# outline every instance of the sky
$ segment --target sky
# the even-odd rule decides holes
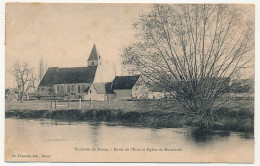
[[[15,87],[14,77],[11,72],[14,62],[28,62],[33,67],[36,72],[39,72],[39,63],[42,56],[48,67],[78,67],[87,66],[87,59],[94,44],[96,44],[97,49],[104,61],[104,70],[105,76],[118,75],[123,75],[120,56],[124,47],[135,41],[135,31],[132,24],[138,17],[142,13],[147,12],[152,9],[152,4],[106,4],[66,3],[55,4],[41,3],[7,3],[6,8],[6,38],[5,42],[6,60],[6,88]],[[250,14],[253,19],[254,10],[248,6],[243,6],[243,9]],[[108,76],[105,80],[110,81]]]
[[[11,73],[14,62],[28,62],[34,69],[37,73],[39,71],[38,66],[42,56],[48,67],[76,67],[87,66],[87,59],[94,44],[96,44],[97,49],[103,59],[104,69],[108,73],[107,75],[115,74],[115,67],[117,75],[121,75],[122,71],[120,55],[124,47],[135,41],[135,31],[132,25],[139,15],[145,11],[150,11],[152,4],[141,5],[129,4],[74,4],[70,3],[64,4],[23,3],[8,3],[6,7],[6,88],[15,86],[14,79]]]

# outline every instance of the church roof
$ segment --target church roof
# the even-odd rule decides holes
[[[133,87],[136,83],[140,76],[141,75],[137,75],[133,76],[116,76],[114,80],[113,81],[112,89],[114,90],[115,89],[132,89]]]
[[[39,86],[51,86],[54,84],[62,84],[81,83],[92,83],[94,79],[97,67],[98,66],[89,66],[87,67],[77,67],[67,68],[49,67],[47,71],[40,83]]]
[[[97,50],[95,44],[94,45],[91,52],[89,57],[88,60],[97,60],[101,58],[100,55]]]

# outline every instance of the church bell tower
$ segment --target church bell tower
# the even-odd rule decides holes
[[[94,45],[91,52],[89,57],[88,60],[88,66],[101,66],[102,64],[102,59],[96,48],[95,43]]]
[[[88,61],[88,67],[95,66],[97,67],[95,77],[94,82],[103,82],[103,62],[101,57],[96,48],[95,43],[94,45],[87,61]]]

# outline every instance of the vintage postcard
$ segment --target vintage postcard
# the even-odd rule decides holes
[[[5,92],[5,162],[171,162],[216,163],[254,163],[254,117],[255,21],[255,6],[251,4],[156,4],[142,3],[138,4],[100,3],[6,3],[5,38],[6,79]]]

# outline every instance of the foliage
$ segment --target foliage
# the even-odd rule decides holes
[[[15,63],[13,67],[14,68],[13,73],[16,79],[18,88],[19,89],[20,101],[23,102],[24,98],[25,93],[26,95],[28,100],[28,93],[29,89],[34,88],[35,90],[36,86],[35,83],[37,79],[37,78],[32,68],[30,68],[29,64],[25,62],[21,64],[17,63]]]
[[[246,67],[251,60],[248,56],[254,48],[254,30],[253,23],[246,21],[243,17],[243,13],[232,5],[216,4],[184,4],[180,5],[154,5],[153,10],[147,14],[144,14],[133,24],[137,31],[137,38],[138,42],[134,43],[126,48],[122,56],[124,65],[128,68],[130,72],[136,72],[141,73],[147,85],[161,89],[169,94],[173,97],[187,110],[194,116],[195,123],[200,123],[201,127],[211,128],[213,124],[214,118],[213,110],[225,103],[224,97],[229,85],[230,80],[242,69]],[[220,105],[219,99],[223,101]]]

